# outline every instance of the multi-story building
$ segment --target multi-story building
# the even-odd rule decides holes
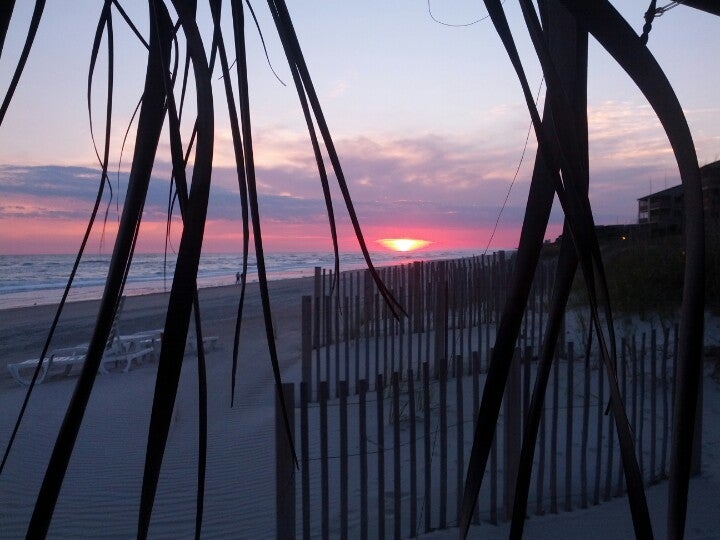
[[[720,161],[716,161],[701,168],[701,174],[703,194],[703,204],[705,220],[708,224],[717,227],[720,222]]]
[[[655,193],[650,194],[638,199],[638,224],[643,225],[648,224],[653,233],[658,234],[678,233],[682,231],[684,223],[684,208],[683,185],[678,185]],[[703,197],[703,206],[705,219],[708,224],[717,223],[720,219],[720,160],[700,168]]]
[[[638,199],[638,224],[642,225],[648,224],[667,233],[678,232],[682,230],[684,218],[683,205],[683,185],[677,185]]]

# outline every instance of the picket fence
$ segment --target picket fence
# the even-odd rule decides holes
[[[332,273],[316,271],[316,298],[303,298],[303,380],[299,385],[285,384],[285,395],[292,418],[299,470],[295,466],[280,415],[277,424],[277,532],[279,538],[402,538],[456,526],[477,411],[511,260],[499,255],[490,258],[413,264],[381,270],[384,280],[405,307],[408,317],[398,320],[387,312],[365,272],[341,274],[333,294],[328,294]],[[625,489],[612,414],[606,414],[609,391],[595,348],[569,340],[557,349],[536,447],[528,514],[539,515],[582,508],[624,495]],[[617,377],[636,440],[636,450],[643,476],[648,486],[667,477],[670,426],[673,407],[677,328],[620,338]],[[536,373],[537,356],[544,323],[543,311],[551,293],[552,265],[542,265],[530,300],[512,367],[487,470],[473,522],[496,524],[511,517],[515,480],[525,418]]]

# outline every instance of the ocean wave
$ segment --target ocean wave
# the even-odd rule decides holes
[[[0,255],[0,309],[57,303],[61,298],[75,259],[74,255]],[[133,260],[127,280],[126,294],[134,295],[168,291],[171,287],[176,255],[150,254],[137,254]],[[334,265],[333,253],[303,252],[266,253],[265,258],[268,278],[274,280],[313,275],[315,267],[332,269]],[[110,255],[91,254],[80,262],[69,298],[71,301],[96,299],[101,297],[110,261]],[[198,287],[208,287],[233,284],[242,267],[242,256],[238,254],[202,254],[198,273]],[[410,263],[414,261],[472,256],[476,252],[464,250],[460,251],[427,251],[412,253],[380,253],[373,256],[374,265],[381,266]],[[366,263],[361,253],[341,253],[341,270],[354,270],[364,268]],[[252,255],[249,260],[247,281],[257,281],[256,259]]]

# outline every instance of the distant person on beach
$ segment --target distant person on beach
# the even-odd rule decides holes
[[[242,273],[238,272],[236,274],[236,284],[239,284],[240,282],[241,274]]]

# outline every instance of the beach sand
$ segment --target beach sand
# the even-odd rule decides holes
[[[242,335],[235,407],[230,409],[230,383],[232,343],[240,287],[230,286],[200,290],[204,335],[219,336],[217,348],[207,355],[208,395],[208,455],[203,538],[275,538],[275,418],[273,376],[267,351],[258,286],[249,284]],[[98,376],[54,515],[48,536],[67,538],[126,538],[135,536],[149,422],[157,365],[150,360],[127,373],[117,372]],[[24,538],[46,465],[78,377],[55,376],[36,388],[14,447],[0,481],[0,538]],[[150,529],[151,538],[191,538],[194,532],[197,467],[197,359],[190,353],[185,359]],[[0,438],[5,448],[26,390],[10,377],[4,364],[38,356],[56,308],[51,305],[0,311]],[[688,538],[720,538],[715,518],[720,512],[720,460],[718,456],[720,399],[717,382],[706,376],[703,475],[692,483],[688,531]],[[590,509],[529,520],[526,538],[555,538],[560,530],[569,538],[619,538],[633,530],[625,497]],[[270,288],[279,355],[284,380],[297,383],[300,373],[300,297],[313,291],[312,277],[270,282]],[[168,294],[127,297],[119,326],[123,334],[163,327]],[[97,314],[98,300],[68,304],[52,348],[88,342]],[[647,490],[657,536],[664,537],[667,482]],[[496,527],[482,525],[472,531],[471,537],[506,538],[508,525]],[[438,538],[456,537],[456,528],[433,534]]]
[[[207,354],[209,437],[204,532],[209,536],[260,538],[274,535],[274,387],[262,317],[258,283],[248,285],[242,333],[235,408],[230,409],[230,380],[233,336],[240,288],[236,286],[201,289],[200,297],[204,336],[219,336],[217,348]],[[151,361],[128,372],[98,375],[50,530],[50,537],[134,537],[157,363]],[[36,387],[14,447],[0,481],[0,538],[24,537],[44,471],[77,378],[57,376]],[[197,440],[197,359],[188,353],[185,358],[174,415],[153,516],[150,535],[176,538],[192,536],[194,530]],[[4,450],[26,390],[10,377],[4,364],[39,356],[56,307],[52,305],[0,311],[0,409],[0,436]],[[280,361],[289,381],[296,378],[300,349],[300,305],[302,295],[312,293],[312,277],[270,282],[270,288]],[[127,297],[119,326],[123,334],[162,327],[169,294]],[[52,347],[76,345],[88,341],[97,315],[98,300],[68,304]]]

